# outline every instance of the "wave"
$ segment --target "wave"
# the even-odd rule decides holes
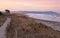
[[[26,13],[26,16],[27,14],[30,18],[31,17],[38,19],[42,19],[44,20],[55,21],[60,22],[60,16],[56,15],[52,15],[44,14],[36,14],[30,13]]]

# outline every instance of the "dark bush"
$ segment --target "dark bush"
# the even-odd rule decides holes
[[[6,9],[5,11],[6,13],[10,13],[10,10]]]
[[[3,15],[1,11],[0,10],[0,15]]]

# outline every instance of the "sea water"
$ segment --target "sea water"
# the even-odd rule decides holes
[[[51,21],[60,22],[60,16],[56,14],[40,14],[30,13],[26,13],[26,15],[29,15],[27,16],[32,17],[38,19],[46,20]]]

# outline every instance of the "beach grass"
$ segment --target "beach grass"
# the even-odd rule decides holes
[[[7,18],[3,15],[1,16],[0,17],[0,26],[2,26],[6,19]]]
[[[44,24],[40,22],[40,23],[35,22],[35,20],[31,18],[21,14],[12,14],[9,16],[13,19],[12,20],[10,24],[9,26],[8,24],[7,31],[7,38],[60,38],[60,31],[57,31],[49,27],[48,27]]]

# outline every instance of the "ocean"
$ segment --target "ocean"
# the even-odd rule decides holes
[[[60,22],[60,16],[56,14],[43,14],[31,13],[26,13],[26,15],[28,15],[30,17],[37,19],[39,19],[51,21]]]

